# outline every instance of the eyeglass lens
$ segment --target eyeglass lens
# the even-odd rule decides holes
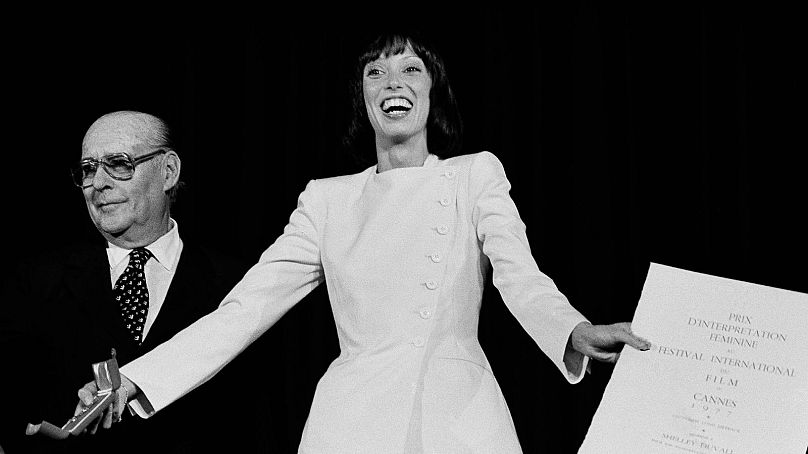
[[[100,160],[90,159],[84,160],[77,164],[72,173],[74,181],[77,185],[84,187],[91,185],[96,173],[99,164],[103,166],[106,172],[112,177],[116,179],[128,179],[132,177],[134,172],[134,165],[128,156],[121,154],[119,155],[111,155],[105,156]]]

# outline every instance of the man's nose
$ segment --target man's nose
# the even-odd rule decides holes
[[[99,165],[94,174],[92,180],[92,187],[98,190],[110,186],[112,178],[105,170],[102,165]]]

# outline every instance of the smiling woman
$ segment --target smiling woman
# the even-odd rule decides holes
[[[399,144],[409,141],[419,141],[426,150],[426,123],[429,112],[431,79],[422,61],[408,45],[401,54],[384,55],[366,66],[363,82],[365,105],[373,128],[377,133],[377,149],[389,149]]]
[[[593,326],[567,300],[550,278],[539,270],[529,248],[523,222],[509,194],[510,186],[500,161],[490,152],[448,157],[459,148],[462,125],[441,57],[415,35],[385,35],[373,42],[358,61],[354,90],[355,117],[347,139],[357,151],[375,149],[378,162],[361,173],[309,181],[284,231],[216,310],[148,354],[122,367],[123,399],[134,397],[157,412],[210,378],[320,283],[326,282],[341,350],[318,384],[299,448],[299,453],[379,452],[514,453],[522,452],[508,408],[477,336],[482,295],[489,273],[511,312],[569,383],[581,381],[589,358],[613,362],[624,343],[647,350],[645,343],[631,334],[627,324]],[[93,387],[90,383],[80,394],[90,398]]]
[[[404,141],[416,142],[425,149],[439,157],[449,157],[458,151],[461,144],[463,125],[455,96],[449,84],[444,62],[423,37],[415,39],[403,34],[391,34],[382,36],[372,42],[358,60],[355,68],[352,88],[353,94],[353,116],[343,142],[357,153],[363,153],[372,148],[374,140],[383,140],[381,144],[376,141],[376,147],[389,148]],[[383,138],[378,136],[377,131],[386,131]]]

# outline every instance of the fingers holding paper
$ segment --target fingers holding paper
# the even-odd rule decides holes
[[[95,382],[90,382],[84,385],[78,392],[79,401],[75,410],[74,415],[79,415],[86,412],[94,412],[98,414],[90,416],[93,420],[86,428],[84,432],[88,432],[93,435],[101,425],[105,430],[111,428],[112,424],[121,420],[124,411],[130,394],[129,389],[135,389],[134,384],[121,375],[121,386],[111,392],[115,393],[114,398],[103,404],[102,408],[96,408],[99,404],[99,391]]]
[[[595,360],[610,363],[616,363],[624,344],[643,351],[650,349],[651,345],[648,341],[634,334],[631,330],[631,324],[627,322],[618,323],[607,325],[593,325],[587,322],[582,322],[575,327],[570,336],[570,342],[573,349]]]

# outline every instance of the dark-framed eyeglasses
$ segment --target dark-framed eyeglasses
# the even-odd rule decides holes
[[[159,149],[152,152],[133,158],[127,153],[117,153],[104,156],[100,159],[88,158],[83,159],[71,167],[71,174],[74,184],[82,189],[92,185],[97,170],[100,165],[111,178],[118,180],[128,180],[132,178],[134,174],[136,166],[141,163],[149,160],[160,154],[167,153],[166,149]]]

